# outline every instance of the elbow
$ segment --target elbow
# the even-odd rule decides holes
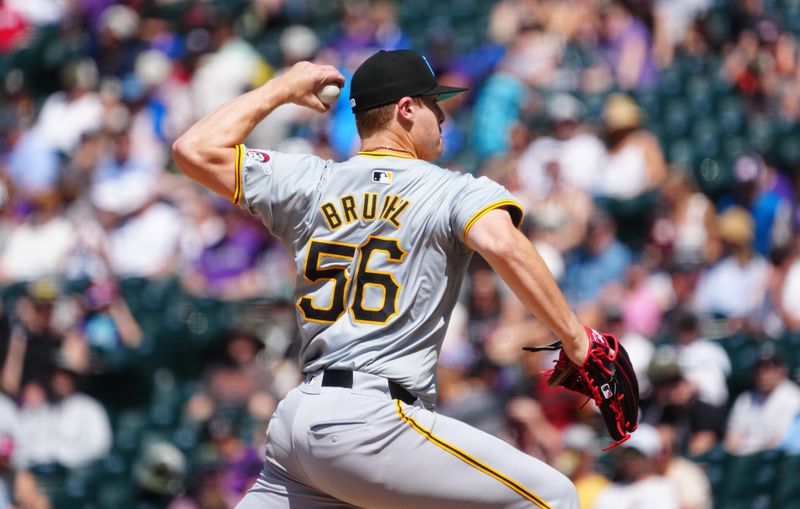
[[[202,139],[190,132],[185,133],[173,142],[171,149],[172,156],[177,166],[184,175],[194,180],[198,180],[208,168],[213,166],[215,154],[207,144],[204,144]]]
[[[190,176],[192,159],[196,156],[197,152],[193,142],[184,134],[173,142],[171,149],[172,156],[178,167],[182,172],[188,176]]]

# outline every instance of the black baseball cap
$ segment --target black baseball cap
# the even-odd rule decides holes
[[[354,113],[371,109],[393,103],[404,97],[437,96],[442,100],[469,89],[439,85],[432,68],[425,57],[413,50],[399,50],[389,51],[381,50],[364,61],[356,70],[351,80],[350,95],[350,106]]]

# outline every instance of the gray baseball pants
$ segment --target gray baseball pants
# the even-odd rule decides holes
[[[238,505],[237,509],[317,509],[326,508],[423,509],[475,509],[504,508],[579,509],[576,491],[569,479],[548,465],[520,451],[500,439],[455,420],[430,411],[418,400],[412,405],[391,399],[386,379],[356,371],[352,388],[321,386],[322,375],[310,375],[281,402],[269,424],[265,466],[259,478]]]

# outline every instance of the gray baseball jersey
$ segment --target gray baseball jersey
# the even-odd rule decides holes
[[[448,171],[423,161],[374,153],[360,154],[340,164],[310,156],[261,151],[237,147],[237,183],[234,198],[262,219],[295,258],[297,270],[295,304],[302,337],[301,360],[307,379],[284,397],[270,420],[264,470],[236,509],[348,509],[353,508],[416,509],[578,509],[578,500],[573,484],[559,472],[491,435],[430,410],[435,398],[435,367],[444,332],[472,252],[464,241],[470,228],[481,215],[497,207],[506,207],[517,224],[523,216],[520,206],[504,188],[489,180]],[[393,398],[387,379],[401,384],[418,397],[412,404]],[[331,368],[352,372],[352,383],[326,386]]]
[[[297,275],[294,299],[302,340],[300,359],[305,373],[328,368],[362,371],[395,381],[429,403],[435,402],[435,368],[445,330],[472,252],[466,244],[466,234],[477,219],[494,208],[506,207],[516,225],[522,221],[522,207],[505,188],[486,178],[446,170],[427,162],[378,152],[361,153],[340,164],[313,156],[248,149],[240,144],[237,149],[235,201],[257,215],[282,242],[296,262]]]

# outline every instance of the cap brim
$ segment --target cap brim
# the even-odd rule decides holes
[[[452,97],[461,93],[470,90],[467,88],[463,88],[440,85],[438,85],[426,93],[420,95],[425,96],[436,96],[440,100],[444,100]]]

